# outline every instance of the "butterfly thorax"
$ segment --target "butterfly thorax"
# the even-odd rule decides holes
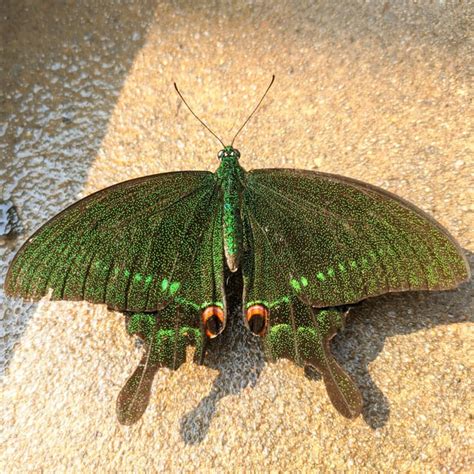
[[[222,211],[223,221],[223,230],[224,248],[227,266],[233,272],[239,268],[242,245],[242,228],[241,209],[242,191],[245,178],[245,172],[238,162],[240,155],[239,151],[229,146],[223,149],[218,155],[222,162],[216,172],[216,173],[222,192],[222,197],[223,207]]]

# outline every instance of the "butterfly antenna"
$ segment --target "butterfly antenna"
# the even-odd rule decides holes
[[[184,103],[196,119],[221,143],[224,148],[225,148],[225,146],[222,140],[210,129],[208,125],[201,120],[194,112],[186,101],[183,96],[179,90],[177,85],[174,81],[174,86],[179,96]]]
[[[272,86],[275,79],[275,75],[272,75],[272,77],[271,81],[262,97],[252,112],[237,132],[234,137],[231,143],[231,147],[233,144],[236,138],[255,113],[261,104],[271,87]]]

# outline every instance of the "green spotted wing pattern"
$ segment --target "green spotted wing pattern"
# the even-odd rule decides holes
[[[37,300],[52,290],[52,300],[86,300],[93,303],[104,303],[110,308],[122,311],[143,312],[157,311],[174,299],[197,310],[204,304],[213,301],[223,305],[223,270],[222,253],[219,244],[220,236],[213,236],[214,222],[220,210],[220,201],[214,175],[207,172],[177,172],[149,176],[118,184],[93,194],[66,209],[40,228],[25,244],[17,254],[9,269],[5,285],[7,294]],[[199,271],[194,269],[199,261]]]
[[[442,290],[454,288],[469,278],[469,269],[460,247],[443,227],[418,208],[394,195],[371,185],[340,176],[301,170],[271,169],[249,171],[243,195],[244,221],[244,259],[243,267],[244,289],[244,313],[256,305],[262,305],[269,310],[268,324],[263,337],[266,356],[270,360],[285,356],[300,364],[313,366],[321,373],[331,400],[340,413],[349,418],[357,416],[362,410],[362,398],[355,384],[336,362],[329,350],[329,341],[343,325],[346,313],[341,307],[379,294],[409,290]]]

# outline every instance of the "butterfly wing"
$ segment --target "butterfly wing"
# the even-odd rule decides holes
[[[255,265],[265,268],[265,281],[248,287],[249,299],[263,299],[262,291],[268,293],[270,303],[295,292],[300,293],[315,307],[323,307],[343,305],[388,292],[411,290],[444,290],[454,288],[469,278],[469,268],[462,251],[448,231],[420,209],[393,194],[371,185],[345,177],[317,172],[283,169],[249,171],[244,197],[245,207],[252,232],[259,236],[252,241],[255,246]]]
[[[202,240],[213,241],[209,231],[219,207],[219,199],[213,174],[208,172],[179,172],[154,175],[128,181],[99,191],[68,207],[38,230],[24,245],[16,255],[9,269],[5,285],[7,294],[36,300],[46,295],[51,287],[53,300],[85,300],[95,303],[104,303],[112,309],[135,312],[157,311],[176,297],[184,304],[197,308],[207,301],[222,301],[222,263],[218,247],[214,251],[207,245],[201,246]],[[193,263],[197,260],[203,262],[196,273]]]
[[[128,333],[139,335],[145,343],[145,351],[141,361],[122,389],[117,400],[117,417],[122,424],[132,424],[140,418],[148,405],[153,378],[158,368],[164,366],[175,369],[185,361],[187,344],[195,345],[195,360],[202,363],[207,339],[201,320],[201,310],[210,304],[220,306],[226,313],[223,280],[223,246],[221,216],[221,199],[213,174],[206,172],[177,172],[150,176],[121,183],[93,194],[66,209],[40,228],[25,244],[16,255],[9,269],[6,281],[6,294],[33,299],[41,298],[52,288],[52,299],[85,300],[95,303],[106,303],[110,308],[129,312]]]
[[[329,351],[328,340],[336,334],[331,328],[342,326],[342,322],[335,324],[337,317],[315,309],[345,305],[388,292],[411,290],[441,290],[454,288],[469,278],[469,268],[460,248],[447,231],[424,212],[397,196],[371,185],[345,177],[315,172],[285,169],[270,169],[249,171],[244,192],[244,309],[261,304],[269,309],[269,321],[264,340],[267,356],[271,359],[283,356],[295,359],[299,363],[313,365],[321,372],[331,399],[338,410],[347,417],[357,416],[361,409],[361,398],[353,382],[336,363]]]

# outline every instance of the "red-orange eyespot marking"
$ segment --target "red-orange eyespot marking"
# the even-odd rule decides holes
[[[257,305],[253,305],[247,309],[246,316],[250,329],[253,333],[259,336],[263,336],[265,334],[268,324],[269,314],[269,310],[264,306],[260,304],[255,304]]]
[[[202,315],[202,321],[206,331],[206,335],[210,338],[213,338],[220,334],[224,328],[225,317],[223,309],[217,306],[208,306],[203,310]]]

